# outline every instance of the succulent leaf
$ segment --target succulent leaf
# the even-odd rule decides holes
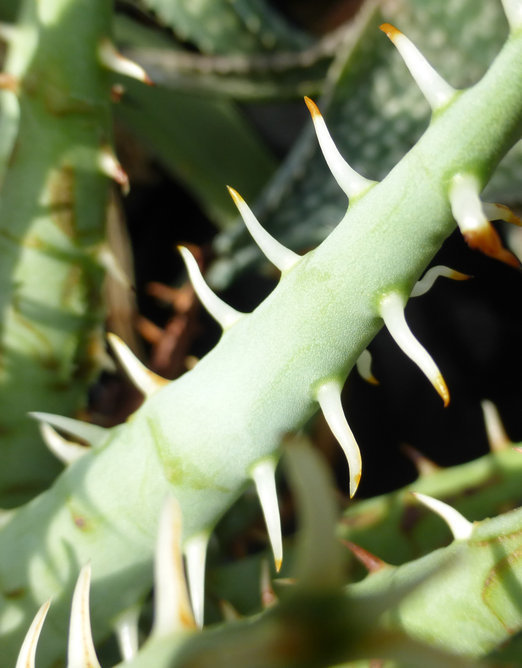
[[[402,565],[380,568],[358,583],[344,588],[345,552],[335,535],[336,507],[327,473],[311,450],[286,436],[303,428],[320,407],[350,463],[350,496],[355,495],[361,472],[361,455],[342,409],[341,389],[349,373],[384,323],[403,350],[420,366],[447,404],[449,393],[436,364],[410,332],[403,316],[408,296],[427,288],[417,281],[457,222],[465,234],[489,227],[488,208],[479,197],[502,157],[520,137],[522,126],[522,33],[519,29],[520,1],[504,0],[512,34],[481,81],[455,94],[400,33],[386,26],[435,111],[427,131],[380,183],[366,180],[345,163],[315,105],[308,101],[326,161],[351,202],[338,225],[320,245],[301,256],[267,235],[236,191],[230,191],[259,245],[283,272],[276,289],[251,313],[238,313],[211,291],[189,251],[181,251],[197,293],[225,330],[218,344],[193,369],[167,384],[134,359],[119,339],[112,338],[119,356],[147,398],[126,423],[107,429],[44,412],[34,413],[55,445],[60,437],[53,427],[89,442],[93,447],[70,463],[47,491],[3,518],[0,530],[0,620],[9,637],[3,656],[31,665],[45,606],[25,635],[37,606],[52,597],[47,634],[38,651],[43,668],[63,661],[70,598],[69,668],[100,667],[91,635],[89,593],[92,568],[93,637],[100,641],[146,598],[151,585],[157,517],[163,506],[156,557],[156,613],[152,636],[139,652],[135,635],[125,650],[132,665],[204,666],[208,665],[321,666],[360,660],[389,660],[416,665],[466,665],[496,648],[522,627],[519,568],[521,509],[471,523],[448,502],[448,490],[466,495],[472,469],[483,486],[492,470],[519,484],[521,463],[512,449],[489,454],[486,465],[474,463],[458,473],[439,471],[418,481],[418,498],[448,520],[456,539],[451,545]],[[281,565],[282,543],[274,473],[279,457],[286,449],[290,478],[303,519],[296,556],[297,583],[259,616],[198,632],[205,624],[205,567],[210,537],[221,518],[253,479],[260,498],[276,563]],[[42,47],[52,65],[61,52],[46,54],[46,29],[58,22],[57,5],[26,0],[24,17],[36,37],[21,61],[8,64],[9,75],[33,73],[31,54]],[[91,151],[79,152],[78,163],[99,181],[103,171],[127,190],[128,180],[113,151],[108,137],[88,138]],[[90,57],[113,65],[118,58],[105,42],[108,11],[96,18],[93,8],[60,0],[59,8],[94,20]],[[399,496],[399,519],[381,498],[347,512],[343,520],[360,519],[375,526],[371,503],[396,529],[413,511],[415,531],[424,512]],[[54,116],[64,113],[78,147],[76,113],[83,119],[85,99],[71,98],[44,76],[44,98]],[[24,89],[21,94],[20,142],[12,162],[27,154],[31,127],[22,139],[25,105],[60,137],[61,131]],[[45,258],[72,254],[67,241],[50,234]],[[4,203],[13,204],[16,164],[6,171]],[[42,153],[31,177],[57,162],[55,152]],[[6,313],[21,321],[28,315],[8,293]],[[93,74],[108,101],[108,79],[98,61]],[[511,254],[494,240],[492,254],[514,266]],[[465,593],[471,616],[447,604]],[[187,599],[181,554],[185,557],[192,612]],[[42,203],[53,208],[52,189],[45,186]],[[494,480],[495,501],[505,502],[504,492]],[[15,282],[18,273],[9,265],[1,268]],[[252,9],[253,3],[235,3],[233,11]],[[21,256],[35,257],[25,238]],[[50,72],[70,74],[65,61]],[[72,35],[62,35],[68,48],[75,47]],[[491,492],[478,490],[481,504]],[[3,245],[11,248],[6,226]],[[27,336],[27,322],[18,323]]]

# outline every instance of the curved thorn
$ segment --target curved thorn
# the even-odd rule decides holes
[[[282,564],[283,553],[281,527],[281,524],[275,478],[276,462],[272,459],[265,459],[256,463],[251,470],[251,476],[255,484],[257,492],[261,505],[274,558],[276,571],[279,572]]]
[[[349,540],[341,539],[341,543],[346,546],[359,562],[367,569],[370,574],[377,572],[390,567],[389,564],[365,549]]]
[[[296,264],[302,257],[284,246],[268,233],[261,225],[252,211],[241,196],[234,188],[227,186],[228,191],[234,202],[249,232],[257,245],[267,258],[273,264],[282,272],[288,270]]]
[[[205,570],[206,554],[209,537],[208,533],[201,533],[194,536],[187,540],[184,547],[184,551],[186,560],[186,567],[193,612],[197,627],[202,628],[204,621],[204,600]]]
[[[514,255],[522,262],[522,230],[514,227],[511,227],[506,230],[506,235],[509,246],[513,251]]]
[[[482,207],[484,214],[489,221],[497,220],[501,220],[517,226],[522,226],[522,219],[513,212],[510,208],[503,204],[487,202],[483,202]]]
[[[81,569],[74,592],[71,610],[69,631],[67,668],[101,668],[95,652],[92,636],[89,607],[89,593],[91,574],[91,567],[89,563]]]
[[[520,268],[520,262],[514,254],[503,246],[500,236],[493,226],[487,221],[482,229],[475,231],[464,232],[463,235],[467,243],[470,248],[480,250],[481,252],[514,268]]]
[[[434,361],[427,351],[414,336],[408,326],[404,314],[404,300],[398,292],[390,292],[380,300],[379,312],[390,334],[397,344],[403,351],[420,369],[426,376],[443,400],[444,406],[448,405],[450,400],[449,391],[442,375]]]
[[[182,246],[178,246],[179,251],[185,264],[188,275],[192,285],[200,301],[208,312],[221,326],[225,330],[237,322],[244,314],[238,311],[227,304],[221,299],[209,288],[202,275],[196,260],[190,251],[186,248]]]
[[[110,146],[105,145],[100,148],[98,155],[98,167],[104,175],[113,180],[120,185],[124,195],[126,195],[130,192],[130,188],[128,176],[119,162]]]
[[[278,586],[287,587],[292,587],[298,584],[298,582],[297,578],[277,578],[276,582]]]
[[[155,558],[154,619],[153,635],[165,635],[175,632],[195,628],[195,623],[189,601],[182,558],[181,545],[182,523],[181,510],[176,499],[168,496],[163,506],[160,517]]]
[[[488,400],[483,400],[481,404],[485,425],[487,437],[491,452],[499,452],[507,450],[511,448],[512,442],[505,430],[497,408],[494,403]]]
[[[278,600],[273,588],[268,563],[266,559],[262,559],[261,564],[260,591],[261,605],[263,609],[266,609],[273,606]]]
[[[148,369],[135,355],[119,336],[113,333],[108,333],[107,338],[116,356],[130,379],[137,389],[141,391],[146,396],[150,396],[169,383],[169,381]]]
[[[99,426],[71,418],[44,412],[31,412],[27,414],[32,418],[40,422],[44,422],[81,440],[86,442],[92,446],[95,447],[104,442],[110,430]]]
[[[113,252],[105,242],[99,248],[96,256],[101,265],[106,271],[110,277],[114,279],[121,286],[128,290],[132,289],[132,282],[124,270]]]
[[[365,380],[371,384],[375,385],[379,385],[379,381],[375,377],[371,371],[372,359],[371,354],[366,348],[360,355],[356,362],[357,370],[361,377]]]
[[[350,497],[354,497],[360,481],[362,465],[360,450],[346,419],[341,402],[341,387],[337,381],[326,381],[318,389],[316,397],[325,418],[333,434],[338,441],[344,452],[348,462],[350,479],[349,487],[350,493]]]
[[[137,655],[139,643],[139,631],[138,626],[140,611],[137,605],[126,610],[119,615],[113,626],[121,656],[124,662],[129,661]]]
[[[413,78],[433,110],[435,111],[446,105],[453,97],[456,92],[454,88],[447,83],[429,63],[413,43],[401,32],[389,23],[383,23],[380,28],[394,44],[410,72]]]
[[[40,422],[39,427],[42,438],[44,442],[52,453],[61,461],[65,464],[68,465],[80,458],[89,452],[89,448],[81,445],[73,441],[68,440],[63,437],[51,426],[45,422]]]
[[[108,69],[116,73],[124,75],[142,82],[148,85],[154,85],[153,82],[142,67],[133,61],[120,54],[109,39],[105,38],[99,42],[98,54],[101,64]]]
[[[239,620],[242,616],[234,607],[230,602],[226,600],[220,599],[219,604],[220,611],[225,622],[231,622]]]
[[[466,241],[471,248],[478,249],[487,255],[516,268],[520,267],[517,259],[511,252],[504,248],[498,234],[489,221],[485,213],[479,196],[480,188],[478,181],[474,176],[467,174],[458,174],[453,178],[449,193],[449,198],[453,215]]]
[[[345,160],[337,148],[329,132],[323,117],[314,101],[305,95],[304,99],[311,115],[318,141],[325,160],[333,176],[340,187],[348,197],[354,197],[360,195],[369,189],[375,182],[364,177],[354,170]]]
[[[38,641],[46,616],[50,606],[50,599],[40,607],[31,624],[27,632],[21,647],[17,660],[15,668],[35,668],[35,655]]]
[[[503,7],[510,27],[510,30],[514,32],[517,29],[522,27],[522,4],[521,0],[502,0]]]
[[[471,276],[457,271],[443,265],[439,265],[430,268],[418,282],[414,286],[410,295],[412,297],[418,297],[428,292],[439,277],[445,277],[453,280],[462,281],[470,279]]]
[[[401,449],[414,465],[420,478],[426,477],[435,473],[440,472],[442,468],[425,456],[415,448],[407,444],[402,444]]]
[[[467,540],[471,537],[473,529],[473,524],[466,519],[462,514],[447,504],[435,498],[416,492],[411,492],[415,498],[425,506],[440,516],[446,523],[450,529],[453,535],[455,540]]]
[[[449,192],[449,196],[452,213],[462,233],[474,231],[481,229],[488,221],[483,209],[479,195],[480,189],[480,185],[477,179],[473,175],[467,174],[458,174],[453,177]]]

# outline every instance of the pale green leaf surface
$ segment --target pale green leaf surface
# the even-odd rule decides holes
[[[151,9],[164,24],[172,29],[178,38],[192,43],[205,53],[247,53],[269,51],[280,49],[299,49],[312,41],[306,34],[289,25],[278,12],[271,8],[269,4],[263,0],[184,0],[143,0],[143,5]]]

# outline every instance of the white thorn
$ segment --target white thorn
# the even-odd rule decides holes
[[[480,185],[476,177],[470,174],[458,174],[453,177],[449,191],[449,198],[453,215],[463,236],[470,247],[479,249],[486,254],[518,269],[520,263],[513,254],[504,248],[498,234],[489,221],[485,211],[492,212],[490,206],[485,209],[479,197]]]
[[[277,581],[277,586],[288,587],[292,587],[299,583],[298,582],[295,578],[277,578],[276,583]]]
[[[133,61],[121,55],[116,49],[109,39],[105,38],[100,41],[98,51],[98,55],[101,63],[108,69],[112,71],[137,80],[149,85],[154,85],[150,78],[142,67]]]
[[[443,400],[445,406],[449,405],[449,392],[444,379],[433,359],[426,350],[413,335],[406,322],[404,314],[404,300],[398,292],[390,292],[380,300],[379,311],[390,334],[397,344],[403,351],[420,369],[424,373]]]
[[[367,191],[375,182],[364,177],[354,170],[345,160],[337,148],[329,132],[323,117],[315,103],[309,98],[305,96],[305,102],[311,115],[316,135],[324,157],[331,172],[336,181],[345,194],[349,197],[355,197]]]
[[[89,593],[91,574],[91,567],[88,563],[81,570],[76,585],[73,596],[70,619],[67,660],[67,668],[101,668],[95,652],[92,636],[89,607]]]
[[[316,397],[325,418],[333,434],[338,441],[344,452],[348,462],[350,481],[349,485],[350,493],[350,498],[354,496],[360,482],[362,465],[360,450],[346,419],[344,413],[341,401],[341,387],[339,383],[335,381],[327,381],[320,385],[317,391]]]
[[[124,662],[129,661],[137,655],[139,644],[139,631],[138,626],[140,611],[137,605],[126,610],[118,616],[114,624],[114,629],[116,636],[120,653]]]
[[[106,145],[100,148],[98,155],[98,165],[102,173],[109,178],[113,180],[120,185],[124,195],[128,194],[130,190],[128,175],[124,170],[110,147]]]
[[[272,459],[265,459],[256,463],[251,470],[251,476],[255,484],[261,505],[274,558],[276,571],[279,572],[282,564],[283,553],[281,527],[278,500],[275,479],[276,462]]]
[[[481,403],[489,446],[492,452],[500,452],[511,448],[512,443],[505,430],[497,408],[494,403],[488,400],[483,400]]]
[[[104,442],[111,430],[96,425],[63,416],[42,412],[31,412],[27,415],[40,422],[44,422],[81,440],[86,442],[92,446],[95,447]]]
[[[287,248],[270,235],[261,225],[252,211],[241,196],[234,188],[227,186],[228,191],[232,198],[248,230],[255,242],[270,262],[276,266],[281,272],[289,270],[292,267],[301,259],[301,256]]]
[[[417,449],[407,444],[402,444],[401,449],[414,465],[420,478],[425,477],[441,471],[441,467],[418,451]]]
[[[366,348],[360,355],[356,363],[357,370],[361,377],[368,382],[374,385],[378,385],[379,381],[375,377],[372,372],[371,368],[372,364],[372,357],[370,352]]]
[[[169,496],[165,501],[160,516],[155,557],[154,619],[153,634],[160,636],[196,627],[188,597],[181,549],[182,519],[179,504],[175,498]]]
[[[452,212],[461,232],[465,234],[469,232],[477,232],[487,227],[488,223],[488,219],[484,212],[479,195],[480,187],[478,180],[473,175],[467,174],[458,174],[453,179],[450,187],[449,196]]]
[[[514,31],[521,27],[522,27],[522,0],[502,0],[503,7],[510,26],[510,30]]]
[[[507,206],[499,203],[483,202],[482,205],[482,209],[488,221],[501,220],[518,226],[522,226],[522,220]]]
[[[406,36],[393,26],[387,23],[383,23],[379,28],[386,34],[396,47],[415,81],[433,110],[436,111],[448,103],[456,93],[455,89],[446,82],[429,63],[417,48]]]
[[[128,376],[137,389],[141,391],[146,396],[150,396],[169,383],[169,381],[151,371],[140,361],[123,341],[120,337],[113,333],[108,333],[107,338],[115,354]]]
[[[15,668],[35,668],[35,656],[37,645],[42,628],[44,622],[50,605],[50,600],[47,600],[40,608],[34,618],[28,630],[21,647],[17,660]]]
[[[89,448],[83,446],[78,443],[66,439],[59,434],[55,429],[45,422],[40,422],[39,427],[42,438],[49,449],[59,460],[68,465],[80,458],[89,452]]]
[[[198,297],[202,304],[208,312],[221,326],[225,330],[229,328],[241,318],[243,314],[227,304],[221,299],[209,288],[202,275],[196,260],[190,251],[186,248],[182,246],[177,246],[185,264],[190,281]]]
[[[219,600],[219,606],[224,622],[232,622],[241,619],[241,615],[228,600]]]
[[[446,523],[450,529],[453,535],[455,540],[467,540],[471,537],[473,529],[473,525],[461,514],[449,505],[435,498],[416,492],[411,493],[424,505],[440,516]]]
[[[108,245],[104,243],[99,248],[96,256],[101,265],[114,280],[123,287],[129,291],[132,287],[132,282],[125,272],[115,255]]]
[[[439,277],[444,277],[459,281],[472,278],[468,275],[457,271],[445,266],[439,265],[430,268],[418,282],[414,286],[410,295],[412,297],[418,297],[428,292]]]
[[[522,229],[514,227],[511,227],[506,230],[507,241],[509,246],[513,251],[513,252],[520,262],[522,263]]]
[[[269,566],[267,559],[262,559],[261,564],[260,590],[261,604],[263,609],[267,609],[277,603],[277,597],[273,589]]]
[[[186,561],[187,576],[194,617],[198,628],[202,628],[204,621],[204,600],[205,570],[206,554],[209,536],[206,532],[193,536],[185,542],[184,550]]]

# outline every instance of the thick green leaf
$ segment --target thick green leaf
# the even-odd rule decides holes
[[[161,22],[172,29],[176,36],[197,46],[199,50],[205,53],[251,53],[272,51],[282,49],[299,49],[310,43],[310,38],[296,28],[291,26],[264,0],[200,0],[196,3],[192,0],[143,0],[143,4],[155,13]]]
[[[184,90],[173,90],[160,85],[150,87],[126,78],[122,82],[126,91],[121,101],[115,108],[115,119],[130,130],[162,164],[165,168],[182,181],[211,219],[221,228],[236,218],[236,210],[225,188],[226,183],[237,184],[252,198],[257,196],[277,167],[276,159],[234,102],[220,95],[202,95]],[[157,49],[168,53],[179,48],[161,33],[144,27],[124,16],[116,16],[114,27],[118,44]],[[152,70],[151,75],[156,84],[160,84]]]
[[[212,98],[155,87],[146,89],[141,84],[130,81],[125,83],[127,93],[116,111],[116,119],[121,122],[150,149],[165,167],[186,185],[212,220],[220,226],[224,226],[236,217],[236,210],[224,186],[228,183],[234,183],[251,197],[255,197],[274,171],[277,163],[234,103],[216,97]]]

